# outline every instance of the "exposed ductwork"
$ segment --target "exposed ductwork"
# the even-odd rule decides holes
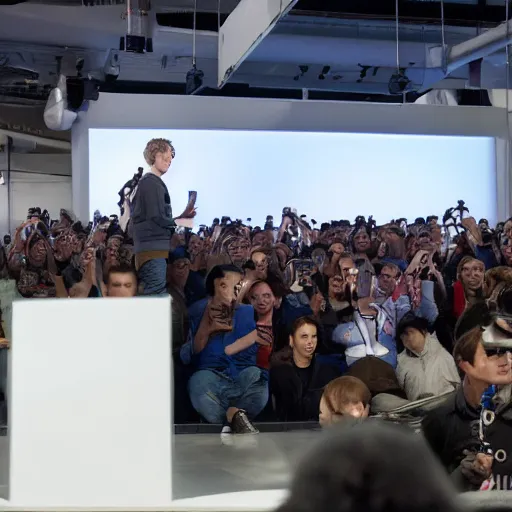
[[[487,57],[505,48],[512,42],[512,19],[508,23],[504,23],[479,35],[474,38],[447,49],[446,54],[446,72],[449,74],[460,67],[470,63]]]
[[[397,42],[391,38],[384,40],[336,37],[326,27],[325,36],[321,34],[321,22],[314,26],[313,35],[286,33],[278,29],[269,34],[271,28],[287,14],[288,10],[280,8],[282,0],[268,0],[266,9],[261,9],[261,0],[242,0],[239,5],[230,15],[221,29],[219,45],[219,86],[223,85],[232,78],[237,82],[243,76],[254,75],[254,66],[265,62],[274,66],[274,75],[287,79],[280,70],[295,65],[293,80],[301,83],[304,88],[395,94],[410,91],[425,91],[446,78],[462,79],[465,86],[485,87],[491,84],[495,87],[503,87],[507,79],[502,57],[495,59],[495,54],[512,42],[512,21],[500,25],[464,42],[443,45],[440,39],[433,43],[404,40]],[[285,22],[292,27],[294,15],[289,15]],[[288,87],[298,87],[290,79]],[[492,64],[481,61],[489,58]],[[255,26],[259,28],[258,32],[253,31]],[[481,62],[477,67],[473,62]]]
[[[84,75],[104,82],[106,75],[122,84],[136,82],[184,83],[192,61],[193,33],[195,27],[198,68],[204,71],[204,86],[210,88],[233,83],[235,88],[242,84],[255,88],[324,91],[328,93],[352,93],[370,96],[391,95],[390,101],[403,101],[399,94],[412,91],[411,98],[429,89],[504,88],[507,83],[505,47],[511,27],[502,25],[487,31],[482,27],[496,26],[497,14],[484,25],[477,23],[469,4],[455,4],[453,0],[445,1],[445,47],[441,31],[439,2],[419,0],[401,1],[398,31],[394,17],[394,1],[370,0],[297,0],[220,0],[220,16],[218,0],[197,0],[197,17],[193,13],[195,0],[152,0],[152,9],[148,16],[138,15],[148,11],[143,0],[1,0],[0,5],[21,4],[16,8],[0,8],[0,31],[6,41],[0,52],[0,93],[8,94],[13,84],[24,83],[23,96],[33,98],[35,86],[54,85],[54,58],[63,54],[73,66],[77,57],[85,59]],[[134,53],[116,51],[116,62],[105,61],[105,48],[130,50]],[[464,5],[465,23],[457,25],[455,5]],[[150,46],[131,42],[153,39],[155,53],[147,54]],[[411,3],[424,14],[411,19]],[[66,65],[62,72],[69,77],[75,72]],[[27,38],[27,45],[20,46],[19,37]],[[26,27],[20,37],[19,26]],[[30,46],[30,41],[36,42],[38,46]],[[122,35],[123,45],[117,46]]]
[[[473,87],[482,88],[506,88],[509,81],[504,49],[512,42],[512,19],[473,38],[453,46],[448,46],[444,52],[441,46],[430,50],[431,67],[439,69],[443,71],[444,76],[448,76],[465,68],[465,72],[468,76],[468,84]],[[424,85],[428,87],[428,83]]]

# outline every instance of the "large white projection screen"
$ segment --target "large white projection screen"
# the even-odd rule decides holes
[[[180,214],[187,202],[189,189],[198,191],[196,224],[210,225],[214,218],[226,215],[234,219],[252,219],[251,224],[263,226],[267,214],[279,221],[283,207],[289,206],[319,222],[344,219],[354,220],[357,215],[372,215],[379,225],[395,218],[405,217],[411,222],[416,218],[435,214],[441,217],[445,210],[463,199],[475,218],[486,217],[493,225],[497,220],[495,142],[491,137],[467,137],[266,131],[125,129],[89,129],[89,213],[99,210],[103,215],[118,214],[118,193],[124,183],[131,178],[139,166],[147,168],[142,154],[146,144],[152,138],[161,137],[171,140],[176,150],[176,157],[164,179],[170,192],[174,216]]]

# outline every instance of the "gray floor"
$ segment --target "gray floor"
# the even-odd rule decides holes
[[[254,490],[279,489],[288,486],[291,470],[296,464],[311,441],[318,436],[318,432],[306,431],[265,433],[250,437],[254,444],[245,446],[246,440],[242,437],[239,443],[232,446],[222,445],[218,434],[175,435],[174,467],[173,472],[174,478],[173,489],[174,499],[179,499],[211,494]]]
[[[220,493],[285,488],[289,482],[291,471],[312,441],[317,438],[319,433],[314,431],[295,431],[278,433],[262,433],[256,436],[240,436],[232,446],[223,445],[219,434],[182,434],[174,436],[173,469],[173,499],[181,499]],[[8,437],[0,437],[0,497],[8,500]]]

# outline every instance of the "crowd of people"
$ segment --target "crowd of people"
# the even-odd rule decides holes
[[[370,415],[392,416],[414,404],[442,400],[442,405],[433,409],[423,421],[423,431],[431,446],[463,488],[512,488],[512,461],[510,392],[512,381],[509,352],[512,326],[512,219],[491,227],[486,219],[475,220],[462,200],[441,216],[431,215],[411,221],[404,218],[377,223],[371,216],[319,224],[286,206],[277,222],[269,215],[259,227],[230,217],[215,218],[211,226],[189,227],[195,215],[195,193],[181,216],[173,216],[169,191],[161,178],[169,169],[176,152],[169,140],[151,139],[143,155],[151,170],[143,175],[142,168],[120,189],[119,213],[106,218],[97,211],[89,224],[80,223],[71,212],[62,210],[58,220],[51,220],[47,212],[35,206],[11,238],[8,234],[0,251],[0,306],[6,328],[0,334],[2,346],[9,346],[11,302],[18,297],[100,298],[171,294],[175,423],[206,422],[219,425],[225,440],[234,434],[256,434],[255,421],[305,422],[318,421],[325,426],[347,417],[366,418]]]

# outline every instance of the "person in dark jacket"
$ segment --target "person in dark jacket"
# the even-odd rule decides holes
[[[142,295],[160,295],[166,293],[166,283],[167,259],[170,248],[170,242],[176,224],[173,218],[169,192],[162,178],[168,170],[175,155],[175,150],[170,141],[165,139],[151,139],[144,150],[144,157],[147,163],[152,168],[140,180],[134,197],[132,218],[135,261]],[[183,212],[178,218],[191,218],[195,216],[195,208]]]
[[[477,326],[466,333],[457,341],[454,350],[454,359],[464,375],[463,385],[442,405],[428,414],[423,421],[423,431],[426,439],[445,467],[460,490],[464,491],[494,488],[498,490],[512,490],[512,419],[511,386],[512,378],[509,352],[505,349],[500,349],[488,341],[489,335],[496,337],[496,333]],[[498,392],[493,399],[493,412],[484,413],[485,422],[481,423],[482,397],[491,384],[498,386]],[[484,433],[483,440],[479,434],[482,428]]]
[[[322,364],[316,360],[315,353],[318,343],[318,323],[311,317],[301,317],[294,322],[289,339],[291,351],[291,356],[289,360],[284,359],[278,363],[273,361],[270,371],[270,386],[275,399],[277,417],[281,421],[303,421],[316,420],[318,417],[320,402],[324,387],[332,380],[339,376],[338,370],[334,367]]]

